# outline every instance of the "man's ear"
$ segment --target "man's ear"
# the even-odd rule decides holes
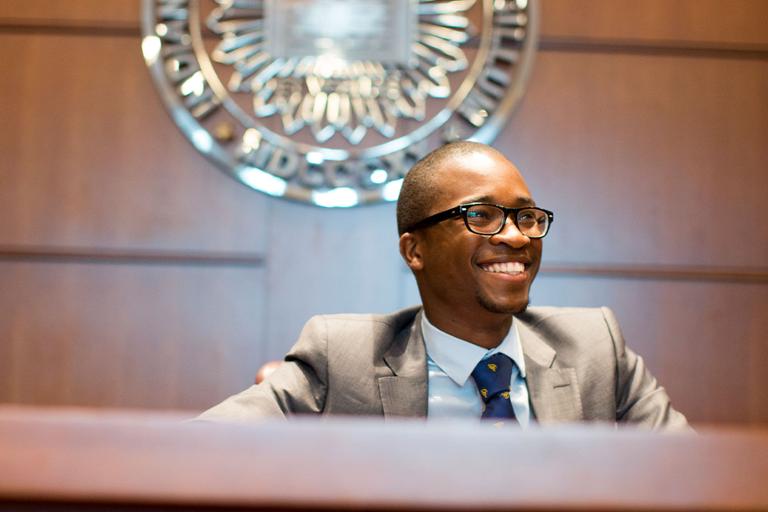
[[[423,261],[421,249],[421,245],[424,241],[419,236],[409,232],[405,232],[399,239],[399,244],[400,254],[409,268],[413,271],[421,270],[423,267]]]

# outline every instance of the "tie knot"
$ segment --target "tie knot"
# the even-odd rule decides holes
[[[472,372],[473,377],[484,401],[487,402],[499,393],[505,393],[508,395],[503,398],[509,398],[509,390],[512,370],[515,363],[509,357],[501,353],[497,353],[480,361]]]

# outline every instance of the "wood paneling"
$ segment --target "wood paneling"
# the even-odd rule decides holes
[[[542,21],[541,30],[543,38],[586,39],[606,39],[645,42],[656,44],[690,44],[710,47],[753,46],[764,48],[768,45],[768,32],[765,21],[768,17],[768,2],[762,0],[580,0],[542,0]]]
[[[22,23],[44,23],[56,26],[79,25],[93,25],[103,27],[137,26],[140,12],[141,0],[3,0],[0,4],[0,20],[12,20]]]
[[[666,280],[676,280],[712,282],[764,284],[768,282],[768,272],[764,269],[755,269],[744,267],[707,267],[685,266],[648,265],[626,264],[589,264],[557,263],[547,262],[544,266],[545,273],[570,276],[611,277],[641,279]]]
[[[302,326],[311,315],[322,313],[357,312],[388,312],[399,305],[400,293],[396,277],[400,267],[394,205],[388,204],[364,207],[356,210],[324,210],[308,206],[276,201],[270,208],[269,245],[266,255],[268,262],[267,334],[268,352],[273,358],[281,357],[295,340]]]
[[[768,16],[768,4],[763,0],[589,0],[542,0],[542,17],[541,32],[545,40],[572,40],[595,39],[675,44],[696,44],[708,47],[723,46],[768,47],[768,35],[764,21]],[[57,26],[91,26],[95,29],[104,28],[138,27],[141,5],[140,0],[66,0],[4,0],[0,5],[0,21],[6,24]]]
[[[0,402],[102,406],[201,409],[251,384],[256,370],[264,361],[262,290],[265,284],[261,269],[192,267],[160,265],[67,264],[0,262]]]
[[[262,254],[201,252],[191,251],[176,252],[166,251],[141,251],[126,249],[113,249],[27,246],[19,247],[0,246],[0,260],[30,262],[75,263],[149,264],[184,265],[231,267],[259,267],[265,264]]]
[[[178,250],[259,252],[265,247],[264,213],[268,199],[223,175],[192,149],[165,111],[141,57],[137,39],[101,37],[97,43],[85,36],[35,36],[0,34],[0,60],[13,71],[0,82],[0,116],[3,120],[0,150],[4,160],[0,165],[0,205],[0,244]]]
[[[764,201],[768,162],[768,61],[604,54],[539,52],[526,99],[496,143],[520,166],[540,204],[555,210],[555,222],[545,244],[545,259],[556,261],[639,264],[766,267],[768,263],[768,226],[759,220],[768,218],[768,202]]]

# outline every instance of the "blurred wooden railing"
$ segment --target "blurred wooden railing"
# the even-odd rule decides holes
[[[293,421],[234,424],[185,423],[180,415],[79,410],[0,407],[0,510],[147,509],[219,509],[542,510],[768,510],[768,430],[716,430],[695,434],[660,434],[602,426],[576,426],[524,431],[465,423],[383,422],[374,420],[301,418]]]

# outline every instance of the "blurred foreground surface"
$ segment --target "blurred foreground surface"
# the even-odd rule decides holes
[[[768,429],[703,431],[699,434],[666,435],[602,425],[572,425],[538,430],[498,429],[490,425],[342,418],[300,418],[287,422],[268,421],[245,424],[185,423],[186,415],[0,406],[0,510],[134,510],[228,509],[529,510],[768,510]]]

